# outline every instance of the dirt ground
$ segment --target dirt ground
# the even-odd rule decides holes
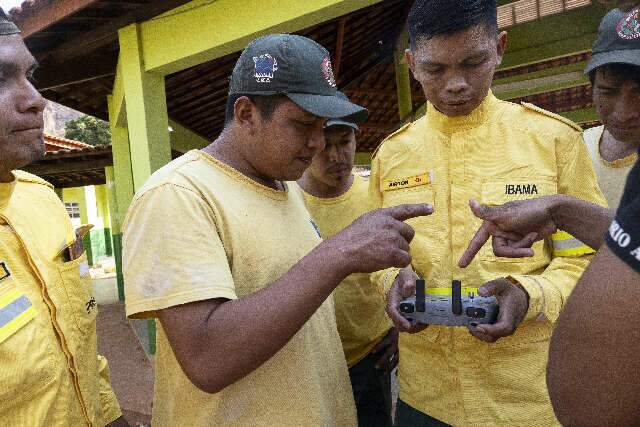
[[[97,322],[98,352],[107,358],[109,362],[112,386],[118,398],[123,414],[131,426],[150,426],[153,392],[153,369],[152,362],[145,352],[129,322],[126,318],[123,302],[100,306]]]

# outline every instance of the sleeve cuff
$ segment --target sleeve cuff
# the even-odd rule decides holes
[[[390,268],[388,269],[372,273],[370,277],[371,281],[386,301],[386,296],[398,275],[401,269],[398,268]]]
[[[107,425],[113,422],[122,416],[122,412],[115,396],[112,392],[108,395],[103,395],[101,392],[100,400],[101,398],[102,414],[102,419],[105,425]]]
[[[544,320],[545,298],[543,287],[538,278],[532,276],[518,275],[511,275],[506,278],[518,282],[525,290],[529,296],[529,306],[524,321],[535,320]]]

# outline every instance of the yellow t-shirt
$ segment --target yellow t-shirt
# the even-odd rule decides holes
[[[157,310],[191,302],[217,298],[241,298],[260,290],[279,278],[321,241],[312,223],[297,185],[288,184],[288,191],[278,191],[259,184],[201,151],[191,151],[155,173],[135,197],[124,224],[123,255],[127,315],[134,317],[154,317]],[[184,374],[162,328],[158,327],[153,418],[153,424],[159,426],[257,425],[284,426],[317,425],[356,425],[355,409],[346,366],[336,327],[333,303],[331,296],[279,352],[250,374],[216,394],[208,394],[198,389]]]
[[[603,159],[600,154],[600,141],[604,130],[604,126],[600,126],[585,130],[583,136],[585,143],[587,146],[598,181],[598,183],[611,209],[617,210],[621,198],[624,190],[627,176],[637,159],[637,153],[633,153],[627,157],[610,162]]]
[[[348,366],[351,367],[367,356],[372,349],[386,334],[392,325],[386,314],[384,300],[370,280],[370,274],[355,273],[349,276],[338,286],[333,294],[335,305],[337,325]],[[361,215],[376,208],[368,196],[368,181],[361,177],[356,175],[352,185],[348,191],[339,197],[329,198],[318,198],[303,191],[306,204],[318,226],[323,238],[330,238],[350,224]]]

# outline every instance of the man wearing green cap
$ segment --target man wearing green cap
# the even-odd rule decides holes
[[[226,125],[217,139],[204,149],[190,152],[157,171],[136,195],[124,224],[124,269],[127,297],[127,315],[138,318],[155,317],[159,319],[153,423],[157,425],[266,425],[273,426],[328,425],[356,425],[356,414],[345,360],[340,343],[331,293],[350,273],[371,272],[390,265],[406,265],[410,259],[408,252],[413,230],[402,220],[432,213],[429,205],[405,205],[366,214],[324,243],[306,208],[300,189],[292,181],[299,179],[314,157],[325,146],[324,125],[328,117],[362,121],[367,115],[366,110],[336,96],[336,87],[327,50],[305,37],[279,34],[257,38],[242,53],[231,76]]]
[[[35,176],[18,170],[44,157],[43,126],[44,99],[33,86],[33,77],[37,64],[22,40],[19,30],[0,9],[0,424],[4,426],[84,426],[126,425],[110,383],[107,361],[96,353],[96,316],[95,301],[91,295],[91,280],[81,238],[76,235],[65,208],[49,183]]]
[[[485,221],[463,257],[465,264],[490,236],[494,235],[494,252],[503,256],[522,256],[521,251],[527,251],[517,239],[505,237],[502,233],[533,234],[537,240],[558,228],[567,231],[599,251],[580,279],[560,316],[551,341],[547,379],[550,394],[557,418],[565,425],[637,425],[640,421],[640,383],[637,378],[640,342],[636,337],[640,314],[637,302],[640,297],[640,232],[638,220],[640,216],[640,165],[636,162],[629,174],[613,223],[614,212],[568,196],[554,196],[491,207],[472,203],[473,212]],[[593,47],[593,56],[586,69],[594,85],[594,99],[598,113],[607,130],[625,148],[634,153],[640,149],[640,6],[627,11],[613,10],[604,17],[599,28],[599,36]]]
[[[371,282],[368,274],[358,273],[349,276],[335,289],[334,296],[337,326],[348,367],[358,418],[358,426],[391,426],[391,391],[390,372],[397,363],[397,332],[386,315],[384,299]],[[325,126],[326,148],[316,154],[311,165],[298,181],[303,193],[306,205],[319,228],[323,238],[330,238],[350,224],[362,214],[375,209],[368,195],[368,179],[352,173],[356,148],[356,132],[359,132],[358,123],[352,120],[340,119],[330,119]],[[340,91],[338,95],[347,99]]]

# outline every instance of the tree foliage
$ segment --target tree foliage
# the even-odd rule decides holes
[[[71,120],[65,123],[65,138],[71,139],[95,146],[98,145],[109,145],[111,142],[111,137],[109,125],[108,123],[91,116],[86,115],[77,119]]]

